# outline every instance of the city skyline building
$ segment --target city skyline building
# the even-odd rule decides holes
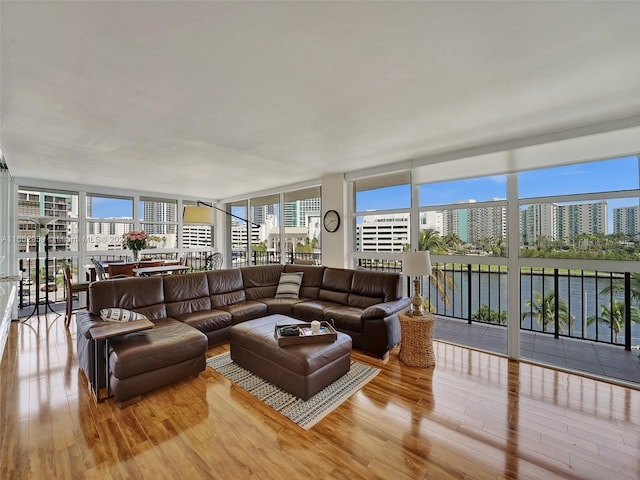
[[[640,206],[633,206],[631,207],[623,207],[613,208],[613,233],[629,235],[636,240],[640,230]]]
[[[410,234],[409,213],[399,213],[395,214],[368,215],[364,217],[362,222],[356,226],[356,250],[364,252],[369,251],[402,252],[409,243]]]

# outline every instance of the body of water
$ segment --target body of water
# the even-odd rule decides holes
[[[506,272],[472,272],[447,270],[445,273],[447,278],[449,302],[445,302],[432,283],[423,294],[436,308],[437,314],[465,319],[477,312],[481,305],[488,305],[490,309],[497,311],[507,311],[508,284]],[[573,337],[606,342],[624,344],[624,326],[617,336],[610,326],[602,322],[588,324],[587,319],[595,315],[600,315],[601,305],[610,305],[612,298],[610,294],[601,294],[602,289],[610,285],[612,280],[609,276],[578,276],[558,275],[558,297],[565,302],[572,320],[570,327],[561,325],[561,334]],[[554,291],[554,278],[551,274],[544,275],[536,273],[521,273],[521,312],[529,312],[533,310],[525,304],[530,299],[536,302],[536,293],[545,296]],[[543,325],[538,324],[535,309],[532,314],[521,320],[521,328],[537,331],[543,331]],[[632,345],[640,345],[640,324],[631,323]],[[546,324],[544,331],[554,333],[554,323]],[[624,295],[615,295],[613,300],[624,301]]]

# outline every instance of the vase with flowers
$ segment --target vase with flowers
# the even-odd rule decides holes
[[[143,230],[138,231],[131,231],[123,234],[123,244],[124,248],[130,249],[132,253],[134,262],[138,262],[140,250],[145,249],[147,245],[148,234]]]

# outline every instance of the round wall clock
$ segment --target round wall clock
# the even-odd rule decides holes
[[[339,213],[335,210],[328,210],[325,214],[323,218],[323,226],[327,232],[333,232],[337,231],[340,225],[340,217]]]

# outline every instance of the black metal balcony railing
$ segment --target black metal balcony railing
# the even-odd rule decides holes
[[[637,299],[640,292],[640,276],[626,272],[611,272],[524,267],[520,268],[520,329],[549,334],[623,346],[627,349],[640,343],[640,305]],[[470,323],[475,322],[507,326],[507,296],[508,292],[507,267],[502,265],[452,264],[434,263],[431,277],[422,286],[422,293],[427,307],[435,314],[465,320]],[[357,268],[392,271],[401,271],[401,261],[358,259]],[[407,295],[411,295],[411,284],[407,281]]]
[[[267,251],[253,251],[252,253],[251,260],[248,259],[246,251],[236,251],[232,253],[232,267],[237,268],[253,265],[263,265],[289,263],[294,263],[301,260],[304,261],[311,262],[317,265],[321,265],[321,253],[288,252],[283,261],[279,252]]]

